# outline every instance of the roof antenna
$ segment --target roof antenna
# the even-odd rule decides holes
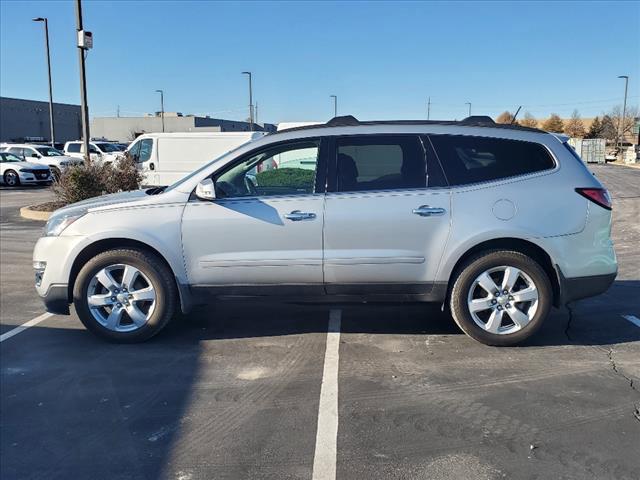
[[[513,125],[516,121],[517,116],[522,107],[523,106],[519,106],[517,110],[514,115],[510,124]]]

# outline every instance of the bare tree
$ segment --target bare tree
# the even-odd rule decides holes
[[[572,114],[571,118],[566,122],[564,128],[564,132],[568,135],[573,138],[581,138],[585,137],[586,133],[584,124],[577,109],[575,109]]]
[[[613,108],[608,114],[613,124],[616,128],[616,132],[621,136],[624,142],[625,136],[632,132],[635,122],[635,118],[638,117],[638,106],[627,106],[626,112],[624,120],[622,118],[622,106],[618,105]]]
[[[523,126],[529,127],[531,128],[535,128],[538,126],[538,122],[536,118],[529,112],[528,111],[524,114],[523,118],[519,123]]]
[[[513,115],[511,112],[505,111],[499,115],[496,119],[496,123],[504,124],[508,124],[512,123],[513,119]]]
[[[560,117],[556,113],[552,113],[548,119],[544,121],[542,125],[542,129],[549,132],[558,133],[563,133],[564,129],[564,123]]]

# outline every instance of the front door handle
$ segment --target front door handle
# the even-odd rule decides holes
[[[303,212],[299,210],[295,210],[286,215],[285,213],[284,218],[293,221],[312,220],[316,218],[316,214],[314,213],[307,212]]]
[[[434,216],[441,216],[445,214],[445,209],[437,207],[431,207],[427,205],[423,205],[419,207],[412,210],[412,213],[421,216],[425,217]]]

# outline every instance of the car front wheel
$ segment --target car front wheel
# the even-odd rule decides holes
[[[113,341],[124,343],[140,342],[146,340],[159,332],[173,316],[177,300],[177,291],[173,274],[163,260],[154,254],[142,250],[132,249],[115,249],[101,253],[86,263],[79,273],[74,286],[74,306],[81,321],[89,330],[101,337]]]
[[[19,177],[17,173],[13,170],[7,170],[4,174],[4,183],[9,186],[18,186],[20,183]]]
[[[465,333],[484,344],[498,346],[510,346],[522,342],[538,330],[548,315],[552,302],[552,288],[548,277],[543,268],[532,258],[522,253],[514,251],[495,250],[482,253],[471,258],[460,269],[451,292],[450,305],[454,320]]]

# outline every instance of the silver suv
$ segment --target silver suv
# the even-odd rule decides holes
[[[489,345],[513,345],[531,336],[541,325],[552,307],[606,291],[616,276],[617,262],[610,236],[611,204],[608,193],[563,139],[540,130],[495,124],[487,117],[471,117],[460,122],[361,122],[352,117],[338,117],[326,124],[281,131],[246,144],[204,166],[172,186],[111,195],[71,205],[54,213],[35,248],[36,287],[50,312],[68,314],[71,302],[84,326],[102,337],[119,342],[140,342],[159,332],[179,308],[185,314],[194,306],[224,295],[278,296],[297,301],[332,296],[343,301],[426,301],[446,305],[460,328],[474,339]]]

